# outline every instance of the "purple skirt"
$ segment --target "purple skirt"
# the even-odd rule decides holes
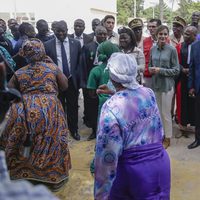
[[[110,192],[109,200],[170,200],[170,161],[167,153],[161,144],[156,143],[142,146],[138,146],[124,151],[122,155],[119,159],[117,170],[117,174]]]

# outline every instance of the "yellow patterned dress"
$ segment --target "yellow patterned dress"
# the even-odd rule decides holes
[[[64,116],[64,112],[61,103],[57,97],[58,91],[58,87],[56,77],[58,69],[54,64],[41,62],[36,62],[20,69],[15,73],[17,78],[16,84],[23,97],[23,101],[12,104],[9,113],[9,119],[5,130],[1,139],[1,144],[4,148],[6,153],[7,162],[10,172],[11,179],[26,179],[55,184],[60,183],[68,178],[68,172],[71,167],[70,155],[68,147],[68,132],[67,123]],[[24,157],[24,143],[27,137],[27,133],[30,133],[32,137],[32,142],[29,157]]]

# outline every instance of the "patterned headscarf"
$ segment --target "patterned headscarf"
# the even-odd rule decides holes
[[[129,89],[135,89],[141,87],[137,81],[136,79],[137,73],[137,63],[134,57],[129,55],[130,54],[118,53],[113,53],[108,61],[107,68],[109,69],[109,73],[110,79],[118,83],[120,83],[125,87]]]
[[[22,46],[22,55],[26,58],[29,63],[40,61],[43,61],[46,57],[45,49],[43,44],[40,40],[35,38],[30,38],[32,39],[25,40]]]
[[[120,50],[117,45],[112,43],[109,41],[105,41],[101,43],[98,47],[98,61],[101,62],[107,62],[111,55],[116,52],[120,52]]]

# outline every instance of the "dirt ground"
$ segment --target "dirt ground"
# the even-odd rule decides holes
[[[171,200],[200,200],[200,171],[199,173],[200,165],[200,147],[192,150],[188,150],[187,145],[191,143],[194,139],[194,134],[188,133],[189,138],[184,137],[178,138],[180,139],[175,138],[175,135],[181,135],[176,124],[174,124],[173,132],[173,136],[172,140],[171,145],[167,150],[169,154],[171,161]],[[87,136],[91,133],[91,129],[86,128],[82,123],[80,119],[80,126],[81,141],[76,141],[70,138],[70,148],[72,163],[72,168],[70,171],[70,175],[68,183],[58,192],[54,194],[62,200],[93,200],[93,178],[90,173],[89,170],[90,161],[92,160],[94,153],[95,140],[91,141],[87,141]]]
[[[193,141],[194,135],[190,133],[189,138],[182,137],[179,139],[173,138],[171,146],[167,150],[170,156],[171,162],[171,179],[172,177],[171,186],[171,200],[200,200],[200,171],[199,173],[200,165],[200,147],[193,150],[188,150],[186,146]],[[70,147],[72,162],[72,169],[70,172],[70,176],[69,181],[59,192],[55,193],[61,200],[93,200],[93,178],[89,171],[89,167],[91,159],[93,158],[95,141],[85,141],[91,130],[84,127],[82,127],[80,132],[82,136],[82,140],[78,142],[71,139],[70,143]],[[174,131],[178,131],[175,126]]]

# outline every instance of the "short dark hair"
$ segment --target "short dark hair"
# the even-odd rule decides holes
[[[103,20],[103,22],[106,22],[107,19],[112,18],[115,22],[115,17],[112,15],[106,15]]]
[[[3,22],[0,24],[3,24],[3,26],[0,26],[3,28],[4,32],[8,29],[7,28],[5,20],[1,19],[0,18],[0,22]]]
[[[36,26],[39,26],[41,24],[47,24],[48,25],[47,21],[43,19],[41,19],[36,22]]]
[[[4,23],[6,25],[5,19],[4,21],[1,17],[0,20],[0,21]]]
[[[100,25],[98,25],[95,30],[95,34],[96,36],[99,32],[100,31],[103,29],[104,30],[107,32],[106,28],[104,26]]]
[[[59,29],[60,27],[64,28],[68,30],[68,28],[67,23],[63,20],[59,20],[61,21],[57,21],[55,24],[55,29]]]
[[[187,29],[193,30],[192,31],[194,34],[195,35],[199,34],[198,33],[198,29],[194,26],[189,25],[185,27],[184,26],[184,31]]]
[[[74,21],[74,25],[76,22],[80,22],[84,24],[85,26],[85,21],[82,19],[77,19]]]
[[[23,23],[19,25],[19,31],[21,36],[26,35],[26,32],[27,28],[28,28],[33,25],[29,24],[31,23],[25,22],[21,22]]]
[[[95,21],[98,21],[100,25],[101,21],[101,20],[97,18],[94,18],[92,21],[93,24]]]
[[[11,27],[11,32],[14,31],[18,30],[19,32],[19,26],[21,25],[18,24],[16,24]]]
[[[162,24],[161,20],[156,18],[153,18],[148,21],[151,22],[151,23],[154,22],[158,23],[157,24],[157,26],[163,25]]]
[[[169,28],[165,25],[161,25],[157,28],[156,33],[157,36],[159,32],[165,29],[168,31],[168,35],[169,33]]]

